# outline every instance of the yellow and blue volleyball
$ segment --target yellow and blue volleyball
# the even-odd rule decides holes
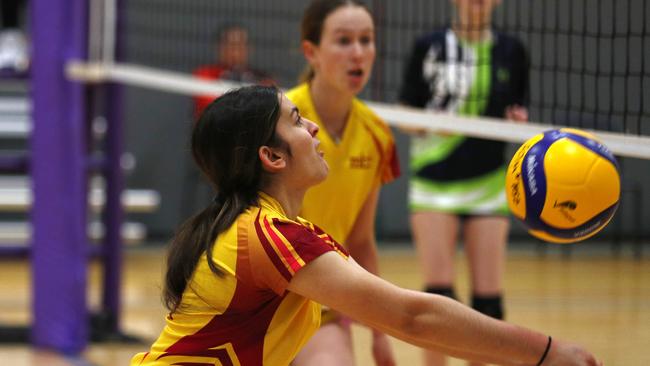
[[[570,243],[587,239],[602,230],[612,218],[619,204],[620,190],[620,179],[617,161],[609,149],[593,135],[577,129],[563,128],[538,134],[527,141],[517,150],[508,167],[506,178],[506,195],[511,212],[528,230],[531,235],[546,241],[557,243]]]

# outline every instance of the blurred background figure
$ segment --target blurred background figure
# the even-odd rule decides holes
[[[454,287],[455,275],[454,258],[460,230],[469,263],[471,286],[471,306],[480,312],[498,319],[503,319],[503,275],[509,228],[508,210],[505,195],[505,175],[506,167],[504,142],[471,138],[458,134],[444,135],[419,131],[415,131],[412,141],[410,162],[412,174],[409,185],[409,202],[412,232],[421,266],[424,272],[425,291],[457,299]],[[400,95],[401,102],[411,106],[472,116],[486,116],[524,122],[528,119],[527,103],[528,95],[528,59],[526,51],[520,40],[492,30],[492,12],[502,0],[452,0],[455,9],[451,27],[428,34],[417,40],[408,62]],[[425,351],[425,366],[445,365],[445,358],[442,354]]]
[[[25,0],[2,0],[0,3],[1,20],[0,29],[0,72],[23,73],[28,69],[29,63],[29,56],[27,38],[20,26],[22,18],[21,16],[25,6]]]
[[[222,26],[216,33],[214,48],[215,63],[203,65],[195,69],[193,73],[196,78],[208,80],[224,80],[252,84],[270,85],[275,84],[274,80],[265,72],[252,67],[249,62],[252,51],[249,41],[249,32],[243,25],[230,23]],[[185,190],[182,211],[186,215],[192,214],[197,207],[202,207],[205,199],[209,199],[211,190],[208,184],[204,183],[198,171],[194,167],[190,166],[185,175],[183,186]],[[207,94],[194,96],[193,112],[195,122],[199,118],[202,112],[218,95]]]
[[[359,0],[312,0],[305,10],[301,25],[301,46],[309,67],[302,76],[302,83],[289,91],[286,96],[294,102],[304,117],[318,124],[320,145],[329,166],[329,177],[306,193],[301,216],[321,227],[346,248],[354,259],[370,273],[379,274],[375,230],[375,220],[381,187],[399,177],[399,167],[393,135],[386,123],[361,101],[357,97],[369,80],[376,57],[374,20],[368,8]],[[294,360],[293,366],[353,366],[355,362],[350,319],[325,308],[320,328]],[[388,336],[373,328],[371,350],[376,366],[395,366],[395,360]]]
[[[201,66],[194,71],[194,75],[200,79],[213,80],[221,79],[238,82],[269,85],[274,83],[267,73],[249,66],[249,56],[251,52],[249,41],[248,29],[238,24],[229,24],[220,29],[217,33],[215,48],[215,63]],[[200,112],[216,97],[214,95],[201,95],[195,97],[195,116],[199,116]]]

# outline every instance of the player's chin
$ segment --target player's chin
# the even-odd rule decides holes
[[[329,173],[329,166],[326,161],[323,160],[323,167],[321,171],[320,178],[319,176],[320,180],[319,183],[323,181],[328,177]]]
[[[324,178],[326,178],[329,174],[329,166],[326,161],[325,163],[324,161]]]
[[[367,82],[367,80],[359,79],[355,79],[357,80],[350,80],[348,83],[348,88],[351,94],[356,95],[362,91],[365,86]]]

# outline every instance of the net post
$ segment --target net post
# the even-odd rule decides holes
[[[124,179],[121,164],[121,158],[123,151],[123,87],[117,83],[107,83],[106,87],[105,102],[107,107],[106,116],[108,123],[105,152],[107,157],[107,162],[105,174],[106,182],[106,205],[104,215],[104,222],[106,230],[103,246],[104,272],[103,294],[102,299],[103,311],[107,318],[102,331],[114,335],[120,335],[119,329],[121,305],[121,276],[123,260],[122,255],[123,244],[121,234],[121,229],[124,217],[121,201],[121,197],[124,186]],[[110,53],[112,57],[121,57],[120,31],[113,39],[114,43]],[[112,3],[114,16],[123,8],[123,0],[108,1]],[[119,31],[119,17],[113,17],[117,23],[113,26],[113,31]]]
[[[88,334],[86,302],[88,241],[86,230],[87,198],[85,116],[85,87],[81,84],[68,80],[63,72],[66,59],[85,59],[87,51],[87,27],[86,23],[87,3],[83,0],[33,0],[31,5],[32,42],[38,47],[33,47],[32,71],[33,124],[31,173],[33,181],[34,205],[31,214],[33,226],[32,258],[33,324],[31,337],[35,346],[52,349],[68,355],[77,355],[85,348]]]

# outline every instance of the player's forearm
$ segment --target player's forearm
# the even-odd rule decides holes
[[[408,305],[406,317],[413,320],[406,323],[400,333],[394,335],[407,341],[427,348],[439,350],[446,353],[469,359],[506,365],[534,365],[538,362],[546,347],[548,340],[546,335],[517,326],[493,319],[477,312],[453,300],[440,296],[425,294],[414,294],[415,300]]]

